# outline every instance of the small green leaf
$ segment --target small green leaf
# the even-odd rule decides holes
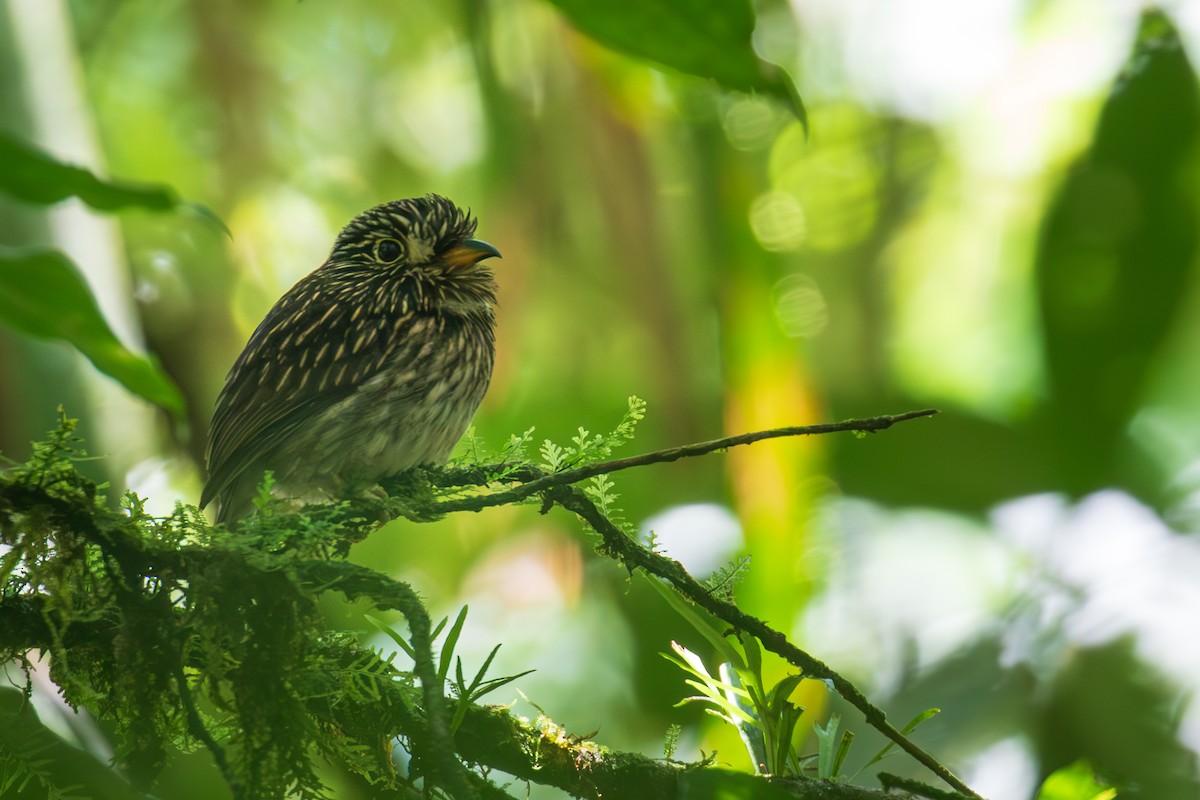
[[[1111,800],[1119,795],[1117,790],[1108,786],[1099,780],[1091,767],[1086,761],[1080,760],[1058,770],[1046,778],[1041,787],[1036,800]]]
[[[738,637],[744,653],[746,667],[741,677],[744,682],[750,683],[762,689],[764,685],[762,679],[762,655],[761,648],[756,638],[752,635],[743,631],[738,633]]]
[[[746,670],[746,664],[742,653],[736,648],[709,622],[672,588],[656,578],[646,577],[647,582],[682,616],[701,634],[705,637],[716,650],[720,658],[731,665],[735,671]]]
[[[53,250],[0,248],[0,320],[25,334],[44,339],[60,339],[72,344],[102,372],[115,379],[133,393],[167,410],[177,417],[183,414],[183,399],[177,388],[163,372],[152,357],[135,354],[122,345],[104,319],[86,283],[73,263],[64,254]]]
[[[768,693],[766,704],[767,712],[772,716],[780,716],[787,707],[796,708],[789,701],[790,696],[804,679],[803,674],[794,674],[783,677]]]
[[[835,776],[839,750],[841,749],[838,733],[840,725],[840,715],[833,713],[824,727],[818,724],[813,726],[818,742],[818,777],[824,780],[831,780]]]
[[[112,211],[131,206],[157,210],[169,210],[178,206],[178,200],[173,190],[166,186],[117,182],[102,180],[86,169],[62,163],[40,150],[4,132],[0,132],[0,162],[6,166],[0,172],[0,189],[21,201],[42,205],[50,205],[72,196],[77,197],[89,206],[100,211]]]
[[[780,707],[772,712],[776,727],[774,744],[775,744],[774,762],[771,766],[771,771],[775,774],[800,774],[801,769],[793,743],[797,724],[803,715],[804,710],[790,703],[784,702]]]
[[[540,453],[543,460],[542,467],[549,472],[558,472],[566,459],[570,454],[568,450],[557,445],[547,438],[543,443]]]
[[[267,516],[271,514],[273,497],[272,492],[275,482],[274,472],[271,470],[266,470],[263,475],[262,479],[256,488],[256,492],[252,501],[260,516]]]
[[[803,125],[807,126],[807,112],[795,86],[781,68],[759,58],[754,49],[752,39],[756,21],[753,4],[748,0],[642,0],[636,3],[612,3],[599,0],[550,0],[583,33],[610,48],[691,75],[712,79],[729,90],[769,93],[786,102]]]
[[[676,723],[669,725],[664,738],[664,744],[663,748],[664,758],[669,761],[674,757],[682,731],[682,727]]]
[[[916,727],[940,713],[941,709],[936,707],[931,707],[915,715],[902,729],[902,733],[906,735],[910,734]],[[863,769],[872,765],[883,759],[895,746],[895,742],[889,742],[864,765]]]
[[[469,606],[464,605],[460,611],[449,631],[441,649],[439,660],[439,670],[438,674],[439,686],[443,686],[447,677],[453,654],[468,614]]]
[[[836,753],[834,758],[833,767],[830,779],[837,779],[841,771],[842,766],[848,754],[853,741],[855,737],[853,731],[847,730],[842,733]]]
[[[380,620],[371,615],[364,615],[365,619],[388,637],[407,654],[410,659],[416,661],[416,652],[403,636],[393,628]]]
[[[906,735],[912,732],[916,727],[940,713],[941,709],[937,707],[931,707],[917,714],[902,728],[902,732]]]

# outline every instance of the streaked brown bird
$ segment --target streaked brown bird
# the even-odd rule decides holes
[[[411,466],[444,463],[469,423],[488,387],[494,360],[494,311],[497,289],[492,270],[482,261],[500,254],[492,245],[473,239],[477,222],[444,197],[432,195],[381,204],[358,215],[340,232],[327,261],[296,284],[269,311],[233,365],[217,401],[207,449],[208,480],[199,505],[218,501],[218,521],[226,522],[248,513],[266,470],[273,471],[278,489],[295,498],[370,486]]]

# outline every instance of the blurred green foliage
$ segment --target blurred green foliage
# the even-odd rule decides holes
[[[1069,3],[1010,4],[1010,16],[982,27],[956,26],[965,3],[931,23],[909,2],[855,16],[849,4],[647,3],[628,13],[574,0],[468,0],[439,4],[209,0],[8,0],[0,17],[1,242],[41,260],[0,263],[0,310],[19,334],[0,330],[0,451],[22,458],[68,396],[100,453],[137,439],[137,456],[89,464],[117,487],[133,486],[169,509],[176,497],[195,498],[208,414],[226,368],[273,300],[324,257],[337,229],[356,212],[379,201],[436,190],[475,210],[482,236],[502,249],[499,364],[475,432],[495,450],[520,431],[567,443],[579,428],[608,430],[633,392],[649,401],[637,446],[646,450],[745,430],[939,406],[945,414],[874,438],[765,443],[721,459],[655,467],[617,480],[625,516],[634,523],[687,503],[718,502],[735,512],[750,568],[736,595],[746,609],[801,637],[836,576],[858,557],[846,497],[900,510],[926,508],[955,521],[963,550],[918,552],[898,607],[941,575],[976,575],[970,553],[996,553],[996,504],[1045,492],[1075,498],[1117,488],[1189,538],[1194,531],[1200,445],[1197,290],[1197,41],[1180,38],[1166,15],[1096,15]],[[503,642],[496,674],[539,669],[518,684],[560,723],[658,754],[667,725],[683,721],[680,754],[740,752],[737,736],[671,709],[687,688],[659,655],[673,639],[707,658],[714,654],[652,591],[590,556],[576,530],[525,508],[411,529],[397,523],[355,548],[353,558],[411,579],[443,614],[472,602],[459,652]],[[1090,703],[1062,698],[1051,737],[1037,704],[1061,692],[1066,660],[1013,661],[1003,640],[1029,588],[1025,563],[996,579],[1005,590],[959,652],[927,662],[914,641],[958,612],[939,598],[898,655],[870,640],[856,658],[903,718],[935,704],[946,711],[920,731],[953,760],[975,765],[997,741],[1020,741],[1042,776],[1081,757],[1109,781],[1131,773],[1121,751],[1088,740]],[[1087,687],[1087,696],[1141,698],[1116,707],[1169,760],[1163,797],[1187,796],[1196,782],[1176,717],[1108,666]],[[154,424],[93,397],[88,370],[26,336],[66,338],[145,400],[186,413],[183,427]],[[87,214],[110,226],[112,246],[61,222],[73,195],[101,210],[165,207],[184,196],[213,209],[233,238],[183,213]],[[211,767],[180,755],[163,776],[161,797],[183,796],[213,778]],[[135,300],[125,321],[80,293],[99,284]],[[827,639],[853,642],[864,621],[846,613],[820,617]],[[818,719],[832,702],[822,688],[801,684],[792,700]],[[321,611],[346,629],[368,629],[354,605],[326,602]],[[149,358],[113,344],[118,321],[143,333]],[[120,263],[122,283],[94,272],[101,255]],[[1049,652],[1064,633],[1041,630],[1032,649]],[[778,685],[787,671],[766,661],[762,680]],[[868,595],[880,578],[868,574],[849,594]],[[798,75],[805,106],[785,73]]]
[[[1155,483],[1128,460],[1128,429],[1143,400],[1156,360],[1181,313],[1194,278],[1200,214],[1200,173],[1197,169],[1197,138],[1200,133],[1200,93],[1193,68],[1172,30],[1158,17],[1145,22],[1138,46],[1101,111],[1090,148],[1074,166],[1048,210],[1042,228],[1035,268],[1044,337],[1047,390],[1044,427],[1048,441],[1034,442],[1041,452],[1059,455],[1048,466],[1050,485],[1078,494],[1117,484],[1157,501]]]

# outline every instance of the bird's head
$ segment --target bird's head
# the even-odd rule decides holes
[[[342,278],[389,286],[392,294],[424,308],[465,313],[491,307],[495,303],[496,287],[492,270],[481,262],[501,254],[489,243],[473,239],[477,224],[473,217],[442,196],[430,194],[423,197],[393,201],[373,207],[355,217],[339,234],[326,266],[337,270]]]

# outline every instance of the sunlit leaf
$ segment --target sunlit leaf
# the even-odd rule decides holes
[[[612,49],[651,61],[686,74],[712,79],[722,86],[732,90],[770,94],[787,102],[802,123],[807,124],[806,109],[794,85],[781,68],[759,58],[751,45],[756,16],[750,0],[646,0],[642,2],[617,4],[591,0],[550,0],[580,31]]]
[[[104,319],[86,283],[72,262],[62,253],[51,250],[19,250],[0,248],[0,321],[24,333],[38,338],[63,340],[73,345],[101,371],[118,381],[130,391],[176,415],[183,414],[183,400],[177,388],[150,357],[135,354],[122,345]]]
[[[62,163],[40,150],[4,132],[0,132],[0,164],[5,165],[0,171],[0,190],[26,202],[49,206],[74,195],[92,208],[103,211],[112,211],[128,207],[139,207],[157,210],[170,210],[179,204],[173,190],[166,186],[117,182],[102,180],[86,169]]]
[[[1078,761],[1053,773],[1043,782],[1036,800],[1110,800],[1118,795],[1117,790],[1107,786],[1100,781],[1086,761]]]

